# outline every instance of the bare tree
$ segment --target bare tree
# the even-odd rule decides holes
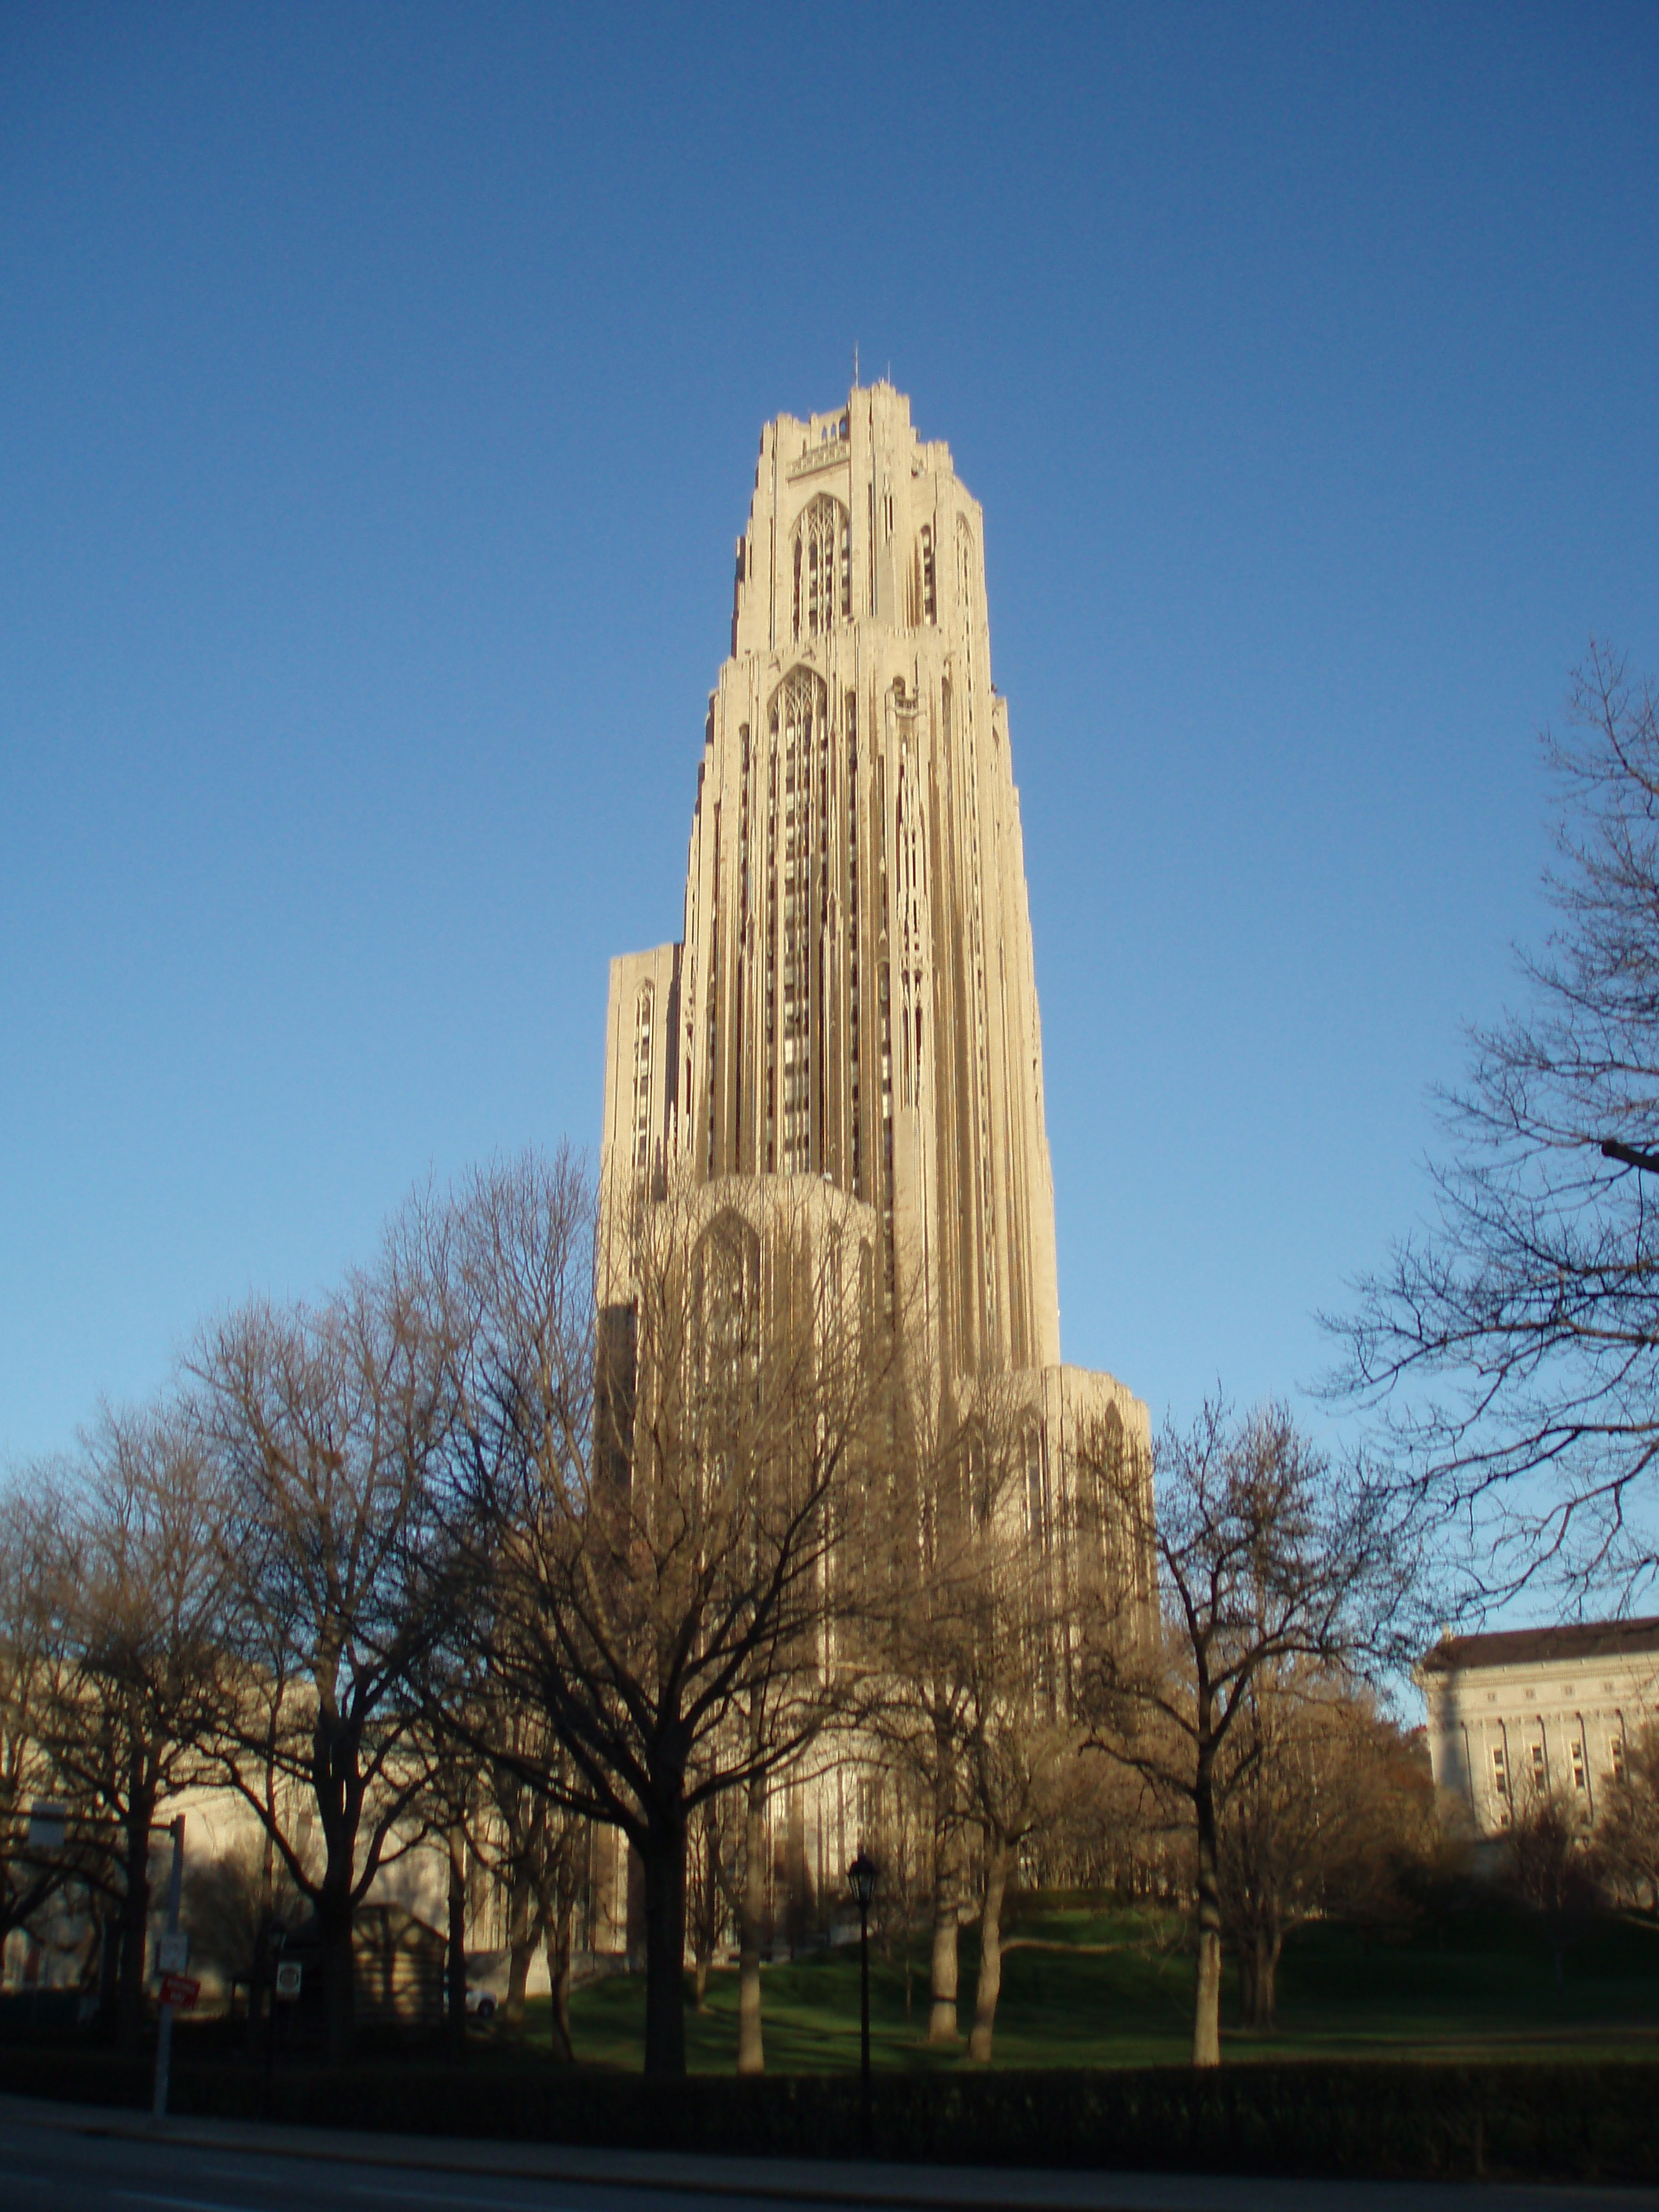
[[[884,1684],[872,1721],[892,1759],[919,1785],[928,1808],[931,1890],[928,2044],[946,2045],[958,2041],[959,1934],[971,1791],[965,1751],[975,1718],[972,1620],[988,1543],[981,1528],[1005,1503],[1008,1458],[994,1404],[988,1404],[988,1420],[971,1418],[955,1393],[936,1393],[923,1376],[914,1379],[902,1410],[903,1447],[896,1456],[880,1543],[866,1566],[872,1577],[867,1663]]]
[[[474,1856],[503,1884],[508,1905],[508,1983],[503,2017],[514,2030],[522,2027],[530,1963],[538,1947],[546,1952],[551,2010],[551,2051],[556,2063],[570,2063],[574,2057],[569,2011],[574,1912],[586,1881],[589,1835],[587,1820],[570,1810],[563,1796],[526,1778],[560,1769],[561,1754],[542,1715],[503,1696],[500,1682],[487,1676],[479,1695],[464,1705],[453,1704],[441,1720],[447,1758],[472,1778],[474,1802],[470,1838]]]
[[[903,1972],[906,2022],[912,2018],[914,1972],[913,1932],[934,1894],[932,1855],[932,1799],[927,1785],[901,1758],[871,1777],[876,1809],[872,1834],[863,1839],[879,1869],[879,1880],[870,1917],[872,1931],[884,1957],[890,1959],[896,1947]]]
[[[1269,2029],[1275,2024],[1277,1973],[1286,1933],[1308,1918],[1342,1911],[1369,1921],[1404,1915],[1401,1879],[1433,1848],[1432,1786],[1426,1767],[1410,1764],[1395,1730],[1377,1714],[1368,1687],[1339,1668],[1294,1662],[1258,1670],[1237,1728],[1238,1777],[1220,1810],[1218,1874],[1224,1927],[1238,1963],[1241,2017],[1248,2028]]]
[[[1003,1692],[990,1697],[977,1713],[969,1747],[973,1802],[982,1837],[983,1887],[980,1917],[980,1962],[969,2055],[982,2063],[990,2061],[1002,1972],[1002,1918],[1006,1893],[1021,1848],[1047,1821],[1059,1817],[1076,1784],[1079,1750],[1078,1730],[1038,1708],[1012,1683]]]
[[[1648,1910],[1659,1913],[1659,1723],[1650,1723],[1624,1748],[1620,1768],[1602,1783],[1602,1816],[1597,1840],[1610,1882],[1623,1894],[1645,1899]]]
[[[223,1708],[225,1577],[219,1535],[221,1504],[209,1445],[189,1406],[173,1404],[121,1415],[106,1411],[86,1444],[85,1462],[62,1526],[67,1553],[58,1579],[60,1607],[50,1710],[42,1717],[42,1733],[59,1771],[94,1819],[114,1826],[120,1837],[118,2026],[123,2048],[136,2049],[143,2031],[151,1840],[159,1808],[209,1774],[205,1746]]]
[[[1166,1428],[1157,1448],[1155,1544],[1163,1595],[1162,1622],[1150,1632],[1107,1602],[1092,1622],[1085,1687],[1093,1745],[1188,1806],[1196,1848],[1196,1966],[1193,2063],[1218,2064],[1222,1925],[1218,1827],[1227,1797],[1259,1755],[1241,1728],[1254,1687],[1272,1670],[1298,1662],[1339,1664],[1363,1638],[1392,1559],[1384,1493],[1358,1468],[1340,1479],[1297,1431],[1286,1409],[1273,1406],[1237,1422],[1219,1400],[1207,1401],[1190,1431]],[[1122,1525],[1133,1528],[1149,1503],[1142,1474],[1095,1437],[1079,1438],[1079,1460],[1104,1490],[1118,1486]]]
[[[741,1815],[736,1799],[730,1794],[703,1800],[694,1820],[688,1826],[689,1845],[688,1920],[693,1962],[695,2006],[699,2013],[706,2011],[708,1972],[721,1936],[738,1907],[742,1893],[738,1829]]]
[[[430,1314],[392,1260],[321,1307],[248,1305],[206,1334],[194,1364],[227,1496],[222,1549],[231,1593],[226,1624],[236,1659],[235,1689],[216,1735],[219,1771],[258,1816],[297,1889],[313,1909],[322,1954],[327,2046],[335,2061],[349,2054],[354,2038],[353,1926],[356,1911],[381,1869],[416,1842],[429,1771],[411,1675],[441,1626],[427,1605],[419,1566],[434,1457],[446,1438],[447,1354]]]
[[[879,1723],[896,1751],[930,1794],[935,1814],[933,2002],[929,2041],[946,2040],[956,2033],[957,1883],[961,1821],[971,1820],[981,1832],[980,1966],[969,2053],[981,2062],[990,2059],[1001,1973],[1000,1914],[1019,1849],[1041,1822],[1056,1817],[1075,1767],[1077,1741],[1067,1715],[1065,1540],[1042,1481],[1038,1416],[1011,1377],[988,1377],[960,1392],[960,1407],[915,1413],[921,1445],[909,1460],[916,1493],[896,1496],[892,1553],[901,1565],[887,1583],[886,1660],[891,1686]]]
[[[1516,1778],[1511,1798],[1511,1820],[1505,1838],[1508,1878],[1516,1893],[1541,1918],[1550,1945],[1556,1987],[1565,1985],[1566,1943],[1573,1920],[1600,1901],[1601,1859],[1588,1831],[1585,1818],[1570,1794],[1528,1775]]]
[[[36,1803],[50,1803],[66,1814],[65,1778],[49,1752],[58,1628],[66,1594],[63,1507],[57,1481],[43,1468],[0,1496],[0,1951],[14,1929],[25,1927],[80,1873],[83,1851],[54,1838],[50,1849],[29,1844],[31,1814]]]
[[[615,1226],[627,1237],[633,1298],[598,1337],[581,1293],[591,1279],[592,1199],[575,1164],[563,1155],[549,1168],[532,1161],[479,1178],[444,1240],[474,1310],[453,1525],[473,1580],[463,1612],[508,1696],[544,1716],[564,1762],[526,1774],[574,1812],[620,1828],[640,1856],[646,1890],[647,2072],[683,2073],[687,1822],[703,1802],[786,1765],[838,1715],[844,1699],[833,1620],[859,1473],[875,1443],[888,1355],[882,1334],[857,1327],[852,1244],[830,1194],[777,1194],[757,1226],[714,1187],[675,1193]]]
[[[747,2075],[764,2072],[764,2045],[761,1978],[762,1949],[767,1899],[767,1771],[757,1758],[743,1790],[744,1816],[741,1887],[738,1903],[739,1951],[739,1990],[738,2072]],[[764,1730],[751,1729],[751,1738],[757,1745],[764,1741]]]
[[[1547,1571],[1582,1597],[1613,1583],[1632,1593],[1659,1568],[1651,1472],[1659,1444],[1659,701],[1651,685],[1628,681],[1623,660],[1595,645],[1572,682],[1566,738],[1545,741],[1561,795],[1556,863],[1545,881],[1558,920],[1541,955],[1520,957],[1528,1009],[1471,1034],[1472,1063],[1466,1084],[1442,1097],[1448,1156],[1431,1169],[1437,1212],[1425,1235],[1401,1243],[1382,1270],[1361,1282],[1356,1311],[1330,1319],[1344,1353],[1333,1388],[1376,1408],[1402,1474],[1431,1513],[1466,1532],[1455,1548],[1476,1601],[1504,1595]]]
[[[300,1910],[301,1898],[283,1869],[273,1866],[267,1838],[243,1833],[211,1856],[192,1848],[186,1860],[184,1878],[184,1918],[191,1936],[191,1957],[215,1966],[224,1978],[256,1977],[262,1944],[266,1939],[274,1917],[290,1918]]]

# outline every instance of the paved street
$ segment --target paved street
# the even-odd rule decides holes
[[[380,2137],[183,2120],[161,2131],[139,2116],[55,2106],[0,2096],[0,2212],[725,2212],[842,2204],[970,2212],[1659,2212],[1659,2191],[1480,2185],[1393,2185],[1152,2175],[1068,2174],[708,2159],[402,2137]]]

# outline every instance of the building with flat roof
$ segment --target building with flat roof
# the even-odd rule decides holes
[[[1501,1835],[1530,1804],[1553,1798],[1574,1803],[1585,1826],[1599,1819],[1607,1783],[1624,1778],[1629,1744],[1659,1715],[1659,1615],[1638,1619],[1443,1637],[1419,1662],[1416,1676],[1426,1698],[1429,1747],[1436,1784],[1462,1809],[1474,1835],[1489,1839]]]

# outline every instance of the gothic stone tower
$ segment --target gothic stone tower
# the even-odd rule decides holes
[[[1146,1441],[1146,1408],[1110,1378],[1060,1368],[1053,1187],[1044,1119],[1042,1052],[1018,791],[1012,777],[1006,706],[992,687],[981,507],[957,477],[947,446],[918,439],[906,397],[884,383],[854,389],[840,411],[765,427],[747,527],[738,544],[731,648],[709,702],[692,826],[682,943],[614,960],[611,973],[602,1177],[607,1194],[660,1192],[674,1177],[706,1181],[802,1177],[836,1187],[867,1224],[865,1295],[917,1317],[937,1389],[991,1375],[1028,1375],[1043,1436],[1042,1491],[1057,1506],[1068,1412],[1115,1413],[1132,1446]],[[621,1279],[600,1284],[602,1303],[626,1297]]]

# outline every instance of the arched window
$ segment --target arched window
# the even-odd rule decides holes
[[[759,1352],[761,1253],[757,1231],[733,1210],[720,1212],[698,1238],[693,1258],[691,1297],[696,1379],[702,1390],[718,1393],[752,1380]]]
[[[793,636],[797,639],[827,633],[837,621],[850,617],[850,536],[848,511],[828,493],[819,495],[809,503],[795,528],[793,549]]]

